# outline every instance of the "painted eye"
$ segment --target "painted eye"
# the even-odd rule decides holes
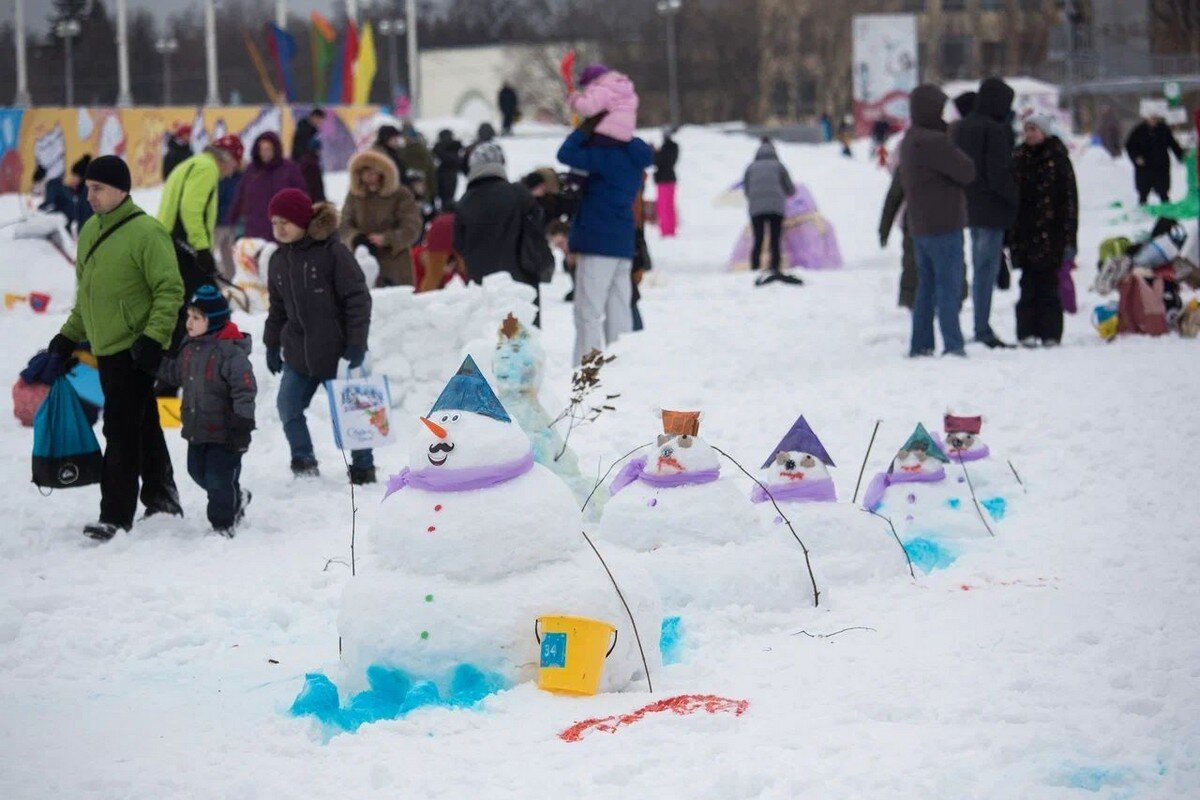
[[[806,468],[810,468],[814,467],[816,463],[814,458],[810,455],[805,455],[801,462],[801,466]]]
[[[794,460],[788,459],[784,465],[786,470],[791,471],[795,469],[797,465]]]
[[[451,417],[450,421],[458,421],[459,417],[460,416],[456,414]]]
[[[673,455],[674,449],[670,447],[662,448],[662,455],[665,457],[669,457]]]
[[[449,421],[449,415],[443,415],[440,421],[444,423],[448,421]]]

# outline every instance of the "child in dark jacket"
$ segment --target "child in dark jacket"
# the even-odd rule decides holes
[[[164,358],[159,370],[159,379],[182,388],[182,435],[188,442],[188,473],[208,494],[207,516],[215,531],[231,538],[250,501],[250,493],[241,489],[239,483],[242,456],[248,449],[254,424],[256,381],[248,358],[251,347],[251,337],[242,333],[230,319],[230,307],[215,286],[205,285],[199,288],[188,304],[186,326],[188,336],[175,359]]]

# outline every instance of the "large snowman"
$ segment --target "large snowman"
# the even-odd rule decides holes
[[[652,453],[629,462],[614,481],[599,526],[600,539],[639,552],[659,588],[666,614],[677,614],[688,606],[750,605],[763,610],[796,607],[812,600],[800,546],[786,532],[767,535],[744,492],[722,475],[717,452],[699,435],[700,412],[662,411],[663,433],[657,437]]]
[[[835,485],[828,469],[836,466],[824,446],[802,414],[766,458],[757,478],[762,485],[753,487],[751,499],[760,508],[760,515],[768,525],[782,526],[786,515],[811,551],[815,574],[825,593],[847,583],[861,583],[876,579],[908,575],[908,562],[901,544],[854,506],[838,504]]]
[[[392,478],[371,532],[367,563],[346,588],[339,620],[344,660],[352,676],[377,665],[443,684],[464,664],[494,678],[498,685],[511,685],[534,678],[540,661],[534,621],[543,615],[571,615],[603,620],[617,627],[617,641],[603,671],[601,691],[620,690],[645,672],[628,614],[603,567],[582,536],[580,512],[567,485],[533,459],[528,437],[512,420],[469,356],[421,422],[410,449],[410,466]],[[636,620],[650,671],[660,666],[657,640],[661,616],[649,581],[617,554],[605,554]]]

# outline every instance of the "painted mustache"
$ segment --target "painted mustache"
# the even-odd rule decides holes
[[[441,442],[429,446],[429,453],[436,453],[441,452],[448,453],[454,449],[454,444]]]

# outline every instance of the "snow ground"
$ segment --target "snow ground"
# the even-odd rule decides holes
[[[708,692],[751,702],[745,716],[651,717],[632,727],[566,744],[556,735],[578,719],[632,711],[653,699],[645,692],[567,700],[524,685],[490,698],[479,711],[425,710],[327,741],[311,724],[285,714],[307,672],[337,665],[336,616],[348,571],[328,559],[346,557],[350,502],[330,436],[313,424],[324,476],[314,483],[293,483],[272,403],[277,384],[256,349],[262,427],[246,460],[243,482],[256,493],[246,526],[232,542],[206,535],[202,494],[183,473],[185,442],[168,435],[187,519],[145,523],[103,547],[90,544],[77,531],[96,514],[95,487],[41,497],[28,482],[31,433],[9,416],[0,419],[0,471],[8,520],[0,537],[0,796],[7,798],[525,797],[547,793],[575,797],[1193,798],[1200,795],[1200,650],[1195,443],[1200,440],[1196,343],[1172,337],[1101,343],[1083,315],[1068,318],[1064,346],[1054,351],[970,352],[970,359],[907,361],[908,315],[895,307],[900,242],[880,252],[874,234],[887,178],[860,153],[848,162],[831,146],[781,146],[782,157],[835,224],[848,267],[805,276],[808,286],[754,289],[749,276],[723,272],[743,214],[713,199],[737,178],[755,146],[753,139],[690,129],[681,134],[681,239],[650,242],[657,269],[642,301],[648,332],[624,339],[604,377],[619,407],[571,439],[586,470],[598,469],[656,433],[654,407],[704,408],[704,436],[754,468],[801,411],[836,459],[839,497],[849,498],[873,422],[883,421],[867,473],[883,468],[918,419],[933,427],[946,409],[983,413],[992,450],[1014,461],[1030,490],[994,540],[975,540],[949,569],[867,585],[828,588],[819,610],[801,596],[790,613],[720,610],[691,630],[683,662],[658,675],[655,697]],[[1133,199],[1128,165],[1087,150],[1075,160],[1081,183],[1081,308],[1098,302],[1085,292],[1099,240],[1146,225],[1108,205]],[[0,313],[0,367],[9,379],[61,324],[62,303],[44,316],[21,309]],[[71,273],[54,255],[0,242],[0,279],[9,285],[70,293]],[[544,291],[548,386],[567,392],[572,329],[563,280]],[[558,139],[534,135],[504,142],[514,174],[551,160]],[[1011,339],[1014,292],[998,294],[993,318]],[[377,455],[383,472],[398,471],[407,453],[403,443]],[[382,496],[379,487],[359,495],[362,507]],[[151,190],[136,197],[152,210],[158,197]],[[237,318],[257,336],[262,319]],[[872,628],[811,639],[852,625]],[[0,197],[0,218],[14,206]]]

